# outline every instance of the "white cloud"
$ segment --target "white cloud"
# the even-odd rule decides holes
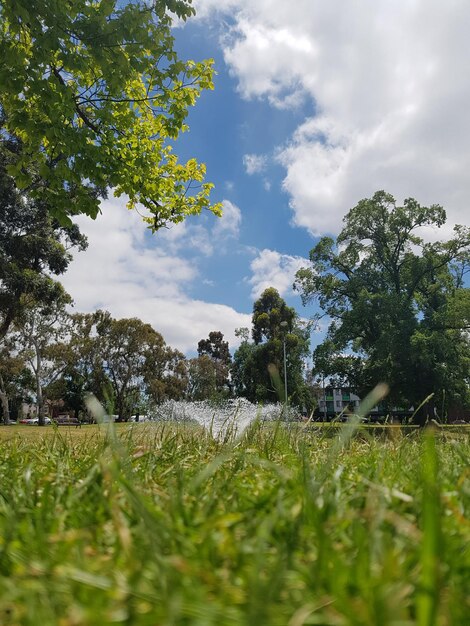
[[[269,287],[273,287],[277,289],[282,296],[292,293],[292,286],[294,282],[295,274],[299,269],[308,265],[308,260],[305,258],[281,254],[273,250],[265,249],[258,252],[258,254],[251,264],[252,276],[248,281],[252,288],[252,298],[257,299],[265,289]]]
[[[314,105],[315,115],[305,119],[287,144],[279,149],[278,160],[286,170],[283,186],[290,196],[294,222],[315,234],[338,231],[344,214],[362,198],[371,196],[378,188],[390,191],[400,202],[411,195],[423,204],[440,203],[446,208],[450,222],[469,223],[470,170],[470,124],[468,113],[470,78],[467,68],[470,4],[464,0],[445,2],[438,0],[378,0],[373,3],[346,3],[341,0],[297,0],[295,11],[283,0],[198,0],[196,7],[201,17],[211,18],[217,11],[230,14],[233,25],[222,39],[225,59],[237,81],[239,91],[244,98],[264,98],[275,106],[293,107],[306,98]]]
[[[266,24],[267,20],[255,21],[250,18],[240,17],[232,33],[231,43],[224,51],[225,60],[239,80],[239,90],[244,98],[257,98],[266,96],[273,105],[282,108],[296,107],[303,101],[304,89],[300,79],[303,65],[308,58],[312,64],[315,57],[315,50],[311,39],[295,28]],[[267,57],[271,60],[270,65],[266,64]]]
[[[232,237],[237,238],[239,234],[239,230],[242,218],[240,208],[228,200],[224,200],[222,204],[223,206],[223,215],[216,222],[212,230],[212,235],[217,239],[218,245],[220,242],[220,238],[227,237]]]
[[[200,255],[211,257],[215,251],[219,254],[224,251],[224,246],[229,238],[238,238],[240,224],[242,218],[240,208],[228,200],[222,200],[223,215],[218,219],[210,215],[204,226],[199,222],[202,217],[198,216],[192,220],[188,220],[161,230],[157,236],[157,240],[164,245],[165,249],[177,254],[190,250],[195,251]]]
[[[247,174],[251,175],[262,172],[266,169],[267,165],[267,155],[248,154],[243,155],[243,162]]]
[[[174,254],[178,254],[183,250],[187,251],[190,250],[197,251],[198,254],[209,257],[213,254],[214,250],[210,233],[210,229],[195,221],[188,220],[168,227],[161,230],[157,235],[157,239],[167,250],[171,250]]]
[[[179,243],[191,241],[197,235],[202,237],[201,229],[183,225],[172,230],[163,231],[149,238],[144,225],[137,213],[126,209],[123,200],[112,199],[102,203],[102,214],[95,222],[83,216],[76,220],[89,241],[88,251],[81,253],[76,253],[68,271],[62,278],[63,284],[75,300],[75,310],[89,312],[99,308],[109,310],[114,317],[137,317],[150,324],[162,334],[168,344],[185,352],[194,351],[198,341],[212,330],[221,330],[233,348],[239,343],[233,332],[236,327],[249,325],[250,316],[239,312],[228,306],[193,299],[186,294],[193,281],[200,279],[194,259],[185,258],[175,253]],[[233,214],[231,220],[236,222],[236,206],[231,204]]]

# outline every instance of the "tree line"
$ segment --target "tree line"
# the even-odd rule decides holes
[[[424,423],[429,415],[447,415],[457,406],[470,406],[470,300],[468,280],[470,265],[470,228],[457,225],[448,240],[427,243],[419,233],[423,226],[442,227],[447,219],[442,206],[423,207],[411,198],[399,207],[392,196],[382,191],[361,202],[344,217],[344,228],[336,239],[323,236],[310,253],[310,266],[298,271],[294,285],[306,305],[315,300],[319,311],[313,323],[325,316],[329,321],[326,337],[313,351],[313,367],[306,369],[311,329],[273,288],[267,288],[253,306],[252,328],[236,329],[241,344],[232,356],[221,332],[215,330],[197,344],[198,357],[189,360],[166,344],[160,333],[139,319],[116,320],[105,310],[83,315],[66,313],[71,300],[58,279],[70,264],[72,250],[84,250],[88,243],[76,225],[59,221],[45,207],[43,201],[20,191],[7,169],[8,157],[1,147],[10,141],[10,150],[16,149],[13,140],[0,142],[0,391],[3,419],[8,422],[10,398],[35,397],[41,422],[45,414],[45,399],[62,399],[70,410],[82,412],[84,393],[93,393],[124,420],[148,399],[158,403],[168,398],[198,400],[243,396],[253,402],[285,401],[287,380],[287,402],[310,412],[315,404],[315,386],[323,382],[352,388],[362,396],[379,382],[386,382],[391,390],[385,406],[418,406],[427,400],[417,418]]]
[[[58,279],[70,263],[72,251],[84,250],[88,243],[76,225],[56,219],[40,199],[20,191],[8,169],[8,155],[19,147],[14,139],[0,141],[0,387],[3,417],[8,420],[8,398],[29,391],[36,399],[41,420],[45,410],[45,397],[63,399],[74,411],[82,411],[83,393],[92,392],[125,419],[144,397],[159,402],[168,398],[204,399],[243,396],[254,402],[285,401],[285,395],[290,403],[309,411],[314,407],[314,380],[350,387],[363,396],[380,381],[389,384],[388,406],[418,406],[427,398],[419,417],[422,422],[430,415],[450,413],[455,406],[470,406],[470,302],[468,279],[470,264],[470,228],[455,225],[453,235],[444,241],[428,242],[419,234],[422,227],[442,228],[447,218],[441,206],[423,207],[411,198],[399,207],[392,196],[381,191],[349,210],[338,238],[322,237],[310,253],[310,266],[298,271],[295,286],[306,305],[314,300],[319,310],[316,321],[325,316],[329,321],[327,336],[313,351],[313,368],[307,371],[304,364],[309,354],[310,325],[303,322],[273,287],[266,290],[253,305],[252,327],[236,330],[241,343],[232,358],[220,332],[214,331],[198,345],[198,358],[190,359],[168,346],[157,330],[137,319],[115,321],[108,312],[98,311],[87,315],[66,313],[71,300]]]
[[[291,329],[286,330],[285,340],[289,351],[290,400],[293,404],[306,400],[300,393],[302,374],[302,355],[306,348],[299,345],[307,339],[294,324],[295,318],[275,289],[267,289],[255,305],[253,320],[253,343],[245,338],[232,359],[228,343],[220,331],[213,331],[198,343],[197,357],[187,359],[181,352],[168,346],[161,334],[138,318],[114,319],[109,312],[99,310],[92,313],[70,313],[65,309],[70,299],[65,297],[50,304],[29,303],[4,336],[1,345],[0,378],[0,394],[4,424],[9,422],[12,401],[17,412],[20,402],[34,400],[40,425],[44,423],[49,403],[59,403],[62,411],[72,412],[77,419],[86,414],[85,400],[88,394],[94,394],[109,414],[117,415],[119,420],[127,421],[133,413],[147,413],[149,405],[158,404],[166,400],[208,400],[215,402],[235,396],[244,396],[253,401],[276,401],[285,397],[281,381],[281,351],[278,326],[283,317],[290,317]],[[268,333],[263,342],[257,334],[261,332]]]

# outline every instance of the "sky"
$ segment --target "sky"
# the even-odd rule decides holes
[[[308,253],[322,235],[338,235],[344,215],[362,199],[383,188],[400,202],[412,196],[425,205],[439,203],[447,210],[448,222],[439,232],[426,232],[428,239],[446,238],[456,223],[470,225],[470,45],[470,3],[466,0],[393,0],[356,1],[321,0],[193,0],[198,15],[174,29],[176,47],[182,58],[215,59],[215,90],[203,94],[187,119],[191,130],[180,137],[174,151],[184,160],[193,157],[207,164],[207,179],[215,184],[212,200],[223,202],[224,216],[218,219],[209,212],[152,235],[135,212],[125,209],[125,200],[108,196],[96,221],[81,216],[78,223],[90,242],[87,252],[77,253],[62,281],[74,299],[76,311],[109,310],[114,317],[138,317],[154,326],[171,346],[190,356],[195,353],[198,341],[214,330],[222,330],[233,352],[238,344],[234,329],[250,325],[253,302],[271,285],[306,319],[314,312],[302,306],[299,294],[291,290],[296,270],[307,265]],[[324,337],[321,327],[312,335],[312,347]]]

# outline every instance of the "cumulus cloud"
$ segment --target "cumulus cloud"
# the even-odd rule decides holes
[[[304,258],[295,256],[285,255],[273,250],[265,249],[258,253],[251,263],[252,276],[248,279],[248,283],[252,286],[252,298],[257,299],[265,289],[269,287],[273,287],[277,289],[281,296],[287,295],[292,292],[292,287],[296,273],[299,269],[308,265],[308,260]]]
[[[437,0],[398,0],[392,3],[385,0],[368,3],[345,3],[341,0],[297,0],[295,12],[284,0],[198,0],[196,7],[201,17],[210,19],[218,12],[230,13],[232,26],[225,31],[221,39],[227,64],[238,82],[238,90],[244,98],[264,98],[276,107],[293,107],[306,100],[316,113],[306,118],[286,144],[278,147],[278,161],[285,169],[283,187],[289,195],[294,224],[306,228],[314,235],[339,232],[342,216],[363,197],[370,197],[378,188],[390,191],[400,202],[411,195],[424,204],[439,203],[445,206],[451,223],[469,223],[468,199],[470,192],[468,173],[470,168],[468,103],[470,98],[470,75],[466,68],[470,6],[465,0],[444,3]]]
[[[249,324],[250,316],[239,312],[228,306],[192,298],[187,294],[192,282],[199,279],[197,265],[192,258],[187,258],[174,253],[178,243],[187,242],[196,236],[194,232],[202,236],[200,228],[195,230],[186,225],[150,236],[137,213],[128,211],[123,200],[112,199],[102,203],[102,214],[95,222],[83,216],[76,220],[89,241],[88,251],[77,253],[68,271],[62,278],[63,284],[75,300],[75,310],[89,312],[99,308],[109,310],[114,317],[138,317],[149,323],[163,335],[168,344],[185,352],[194,350],[199,340],[215,329],[221,330],[232,347],[238,344],[233,329]],[[232,204],[232,213],[236,216],[236,207]]]

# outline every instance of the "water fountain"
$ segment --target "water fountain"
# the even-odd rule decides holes
[[[228,436],[240,436],[248,426],[256,420],[264,422],[281,420],[289,420],[294,418],[293,410],[286,412],[285,405],[279,404],[256,405],[243,398],[239,398],[216,403],[212,403],[206,400],[194,402],[169,400],[155,407],[150,413],[153,421],[169,421],[179,423],[197,423],[210,431],[215,438],[224,438]]]

